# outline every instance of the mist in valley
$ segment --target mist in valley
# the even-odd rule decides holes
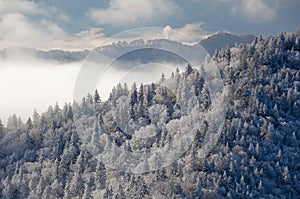
[[[93,93],[95,89],[98,89],[102,100],[108,99],[110,91],[119,83],[127,84],[129,89],[134,82],[138,85],[153,82],[157,82],[161,78],[162,72],[167,78],[178,68],[184,67],[184,65],[165,62],[166,63],[142,63],[134,61],[119,62],[110,66],[104,65],[100,63],[96,63],[94,67],[86,66],[84,67],[90,67],[90,74],[101,74],[96,77],[97,81],[93,82],[93,86],[82,90],[80,94],[74,94],[74,87],[81,69],[85,62],[77,62],[63,63],[55,61],[44,60],[34,56],[25,53],[21,54],[16,54],[5,59],[0,59],[0,88],[1,92],[0,117],[3,123],[6,123],[9,116],[15,113],[18,116],[20,116],[24,123],[32,115],[35,108],[40,113],[46,111],[50,105],[54,106],[57,102],[61,107],[66,103],[73,103],[74,100],[79,101],[89,93]],[[89,81],[89,77],[85,77],[85,81]]]

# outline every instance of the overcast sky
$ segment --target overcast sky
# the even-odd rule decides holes
[[[105,38],[122,31],[132,28],[146,27],[150,26],[155,27],[166,27],[183,32],[196,40],[200,40],[206,35],[219,31],[226,31],[237,34],[247,34],[252,33],[257,35],[261,34],[265,36],[272,34],[275,35],[283,31],[291,32],[300,27],[300,14],[299,10],[300,4],[300,0],[290,0],[286,1],[278,0],[212,0],[208,1],[200,0],[173,0],[85,0],[35,0],[31,1],[27,0],[0,0],[0,47],[22,46],[46,49],[54,48],[69,49],[73,49],[92,48]]]

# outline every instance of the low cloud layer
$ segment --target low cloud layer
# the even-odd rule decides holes
[[[54,105],[57,101],[61,107],[66,103],[71,103],[75,100],[80,100],[87,95],[87,93],[74,100],[74,89],[78,75],[83,63],[63,63],[51,62],[35,58],[29,55],[24,55],[15,62],[14,55],[5,60],[0,60],[0,88],[1,92],[0,115],[0,119],[5,123],[8,117],[14,113],[21,117],[24,122],[28,117],[32,116],[33,110],[36,109],[40,112],[46,111],[49,105]],[[132,63],[133,67],[126,70],[122,70],[111,67],[106,71],[104,75],[100,76],[95,88],[89,91],[92,94],[97,87],[103,100],[107,99],[113,87],[120,83],[126,83],[130,88],[134,81],[138,86],[142,83],[158,82],[163,72],[169,78],[172,71],[173,73],[177,67],[182,69],[183,65],[176,65],[169,63],[144,64]],[[125,68],[132,64],[127,62],[123,65],[118,65],[118,67]],[[97,70],[103,70],[104,67],[99,62]]]
[[[54,105],[57,101],[61,106],[66,102],[72,102],[73,98],[73,90],[77,75],[80,67],[79,63],[60,64],[45,62],[41,60],[36,60],[31,57],[31,59],[24,59],[18,61],[8,60],[0,60],[1,65],[0,70],[0,88],[1,92],[0,115],[1,120],[5,122],[9,115],[15,113],[24,120],[31,116],[35,108],[40,112],[46,111],[49,105]]]

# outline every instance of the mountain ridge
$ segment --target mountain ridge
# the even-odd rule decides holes
[[[201,41],[197,44],[193,45],[187,45],[176,41],[165,39],[157,39],[145,41],[140,39],[129,42],[124,42],[120,41],[109,45],[102,46],[89,50],[71,50],[73,51],[65,50],[58,50],[54,49],[50,50],[40,50],[24,47],[11,48],[7,48],[0,50],[0,56],[4,59],[10,56],[10,54],[28,54],[37,58],[45,60],[62,62],[64,63],[68,62],[72,62],[83,61],[91,52],[100,51],[106,52],[110,52],[116,48],[137,47],[135,46],[148,47],[154,47],[166,45],[173,45],[178,47],[195,48],[202,46],[208,53],[211,57],[215,52],[216,50],[220,50],[227,47],[232,47],[236,44],[246,43],[250,43],[254,40],[255,36],[253,35],[241,35],[239,36],[232,34],[224,32],[218,32]]]
[[[251,34],[241,35],[237,35],[226,32],[219,32],[212,35],[205,39],[200,41],[198,45],[200,44],[211,56],[215,53],[216,50],[220,50],[222,49],[234,47],[236,45],[244,43],[245,44],[250,44],[256,37],[256,36]]]

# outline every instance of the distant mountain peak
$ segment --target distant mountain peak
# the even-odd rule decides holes
[[[216,50],[221,50],[222,48],[233,47],[236,45],[234,44],[246,43],[250,43],[254,40],[256,36],[250,34],[244,35],[235,35],[228,32],[218,32],[201,41],[198,43],[211,55],[213,55],[214,54]]]

